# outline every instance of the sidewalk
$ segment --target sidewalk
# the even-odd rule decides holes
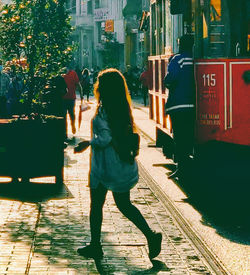
[[[212,219],[207,219],[206,214],[202,214],[202,211],[196,210],[197,203],[192,202],[192,198],[190,199],[182,189],[183,186],[179,185],[173,180],[168,179],[167,176],[171,171],[172,161],[164,157],[161,150],[150,147],[145,147],[141,152],[138,159],[152,177],[159,187],[173,203],[177,209],[192,228],[212,252],[218,260],[231,274],[242,275],[250,275],[250,245],[249,232],[245,231],[241,232],[241,228],[230,228],[230,224],[225,226],[221,221],[221,226],[208,221]],[[136,101],[134,111],[135,121],[139,128],[143,130],[151,139],[155,140],[155,122],[146,119],[149,117],[149,110]],[[229,190],[221,190],[219,185],[214,191],[226,197],[230,193],[235,196],[231,202],[231,207],[225,210],[230,220],[230,212],[233,210],[231,217],[237,219],[236,215],[240,216],[243,213],[237,213],[237,202],[240,198],[245,199],[244,190],[249,190],[249,188],[235,183],[234,186],[229,185],[225,188]],[[204,189],[203,193],[199,200],[207,199],[211,196],[210,204],[205,204],[206,207],[213,209],[215,200],[218,196],[206,193],[206,181],[199,182],[201,190]],[[219,208],[212,211],[224,214],[223,210],[225,198],[221,196],[221,201],[216,202]],[[245,219],[249,221],[249,211],[246,210],[249,203],[243,202],[242,204],[245,208],[241,207],[245,214]],[[228,178],[233,171],[227,170]],[[214,172],[216,177],[216,171],[210,170],[210,174]],[[190,186],[194,183],[190,182],[188,183]],[[209,212],[208,208],[204,213]],[[236,189],[243,188],[241,191]]]
[[[86,152],[79,154],[73,154],[73,143],[65,149],[64,189],[58,193],[50,184],[38,184],[34,187],[26,186],[14,187],[17,189],[11,194],[7,194],[0,191],[0,274],[99,274],[103,270],[108,274],[212,274],[203,258],[178,226],[173,218],[150,188],[147,177],[142,173],[139,182],[131,192],[131,200],[140,209],[152,228],[163,233],[162,253],[151,263],[148,258],[146,241],[140,231],[123,216],[116,207],[109,191],[104,209],[104,217],[102,231],[103,248],[105,256],[101,263],[96,263],[91,259],[80,257],[76,252],[77,247],[90,242],[89,219],[89,194],[88,181],[89,159],[89,148]],[[159,150],[147,146],[147,142],[142,136],[140,153],[138,159],[140,166],[148,172],[153,179],[175,203],[188,218],[191,210],[191,223],[201,234],[214,231],[211,227],[205,231],[203,225],[197,225],[201,216],[192,207],[181,200],[186,197],[174,182],[168,180],[166,176],[166,169],[158,165],[167,161]],[[147,108],[141,110],[135,108],[134,112],[136,124],[154,138],[154,123],[147,118]],[[91,109],[83,113],[83,119],[81,128],[77,135],[76,141],[90,138],[90,122],[95,110],[95,104],[92,100]],[[18,190],[26,190],[29,195],[24,201],[20,199]],[[42,180],[49,183],[52,179],[46,179]],[[28,199],[36,196],[37,200]],[[42,182],[40,178],[37,182]]]

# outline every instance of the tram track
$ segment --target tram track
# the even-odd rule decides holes
[[[206,262],[206,263],[215,274],[220,275],[230,275],[230,274],[216,256],[209,248],[206,244],[195,231],[189,223],[175,205],[171,199],[161,188],[148,172],[140,161],[138,161],[139,165],[140,172],[140,176],[144,178],[147,183],[149,187],[161,202],[166,209],[172,216],[183,232],[201,254]],[[147,141],[153,144],[155,141],[137,125],[137,128],[141,136]]]

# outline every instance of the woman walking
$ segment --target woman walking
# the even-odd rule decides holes
[[[162,234],[153,232],[140,212],[130,201],[130,190],[135,186],[138,181],[138,167],[135,158],[138,149],[128,141],[133,134],[135,128],[130,105],[131,101],[125,79],[121,72],[116,69],[111,68],[100,72],[94,87],[94,93],[98,103],[96,113],[92,121],[92,137],[91,141],[82,141],[75,149],[75,153],[84,151],[90,144],[91,148],[90,185],[91,206],[90,215],[91,241],[90,245],[78,249],[78,253],[83,256],[98,259],[103,258],[103,253],[101,243],[101,228],[103,217],[102,211],[106,196],[108,190],[112,191],[113,197],[120,212],[136,225],[146,237],[148,243],[150,260],[155,257],[161,252]]]

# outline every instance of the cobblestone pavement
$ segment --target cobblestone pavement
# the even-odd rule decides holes
[[[101,273],[112,274],[212,274],[202,257],[180,229],[163,205],[153,193],[147,184],[146,178],[140,177],[139,182],[131,192],[131,198],[134,203],[141,211],[153,229],[163,232],[163,238],[162,251],[158,258],[151,263],[148,258],[146,240],[140,231],[129,221],[123,217],[116,207],[109,191],[104,209],[104,218],[102,230],[103,249],[105,255],[103,260],[97,264],[91,259],[86,259],[77,255],[76,251],[77,247],[90,241],[90,234],[88,217],[89,213],[89,190],[88,186],[89,150],[81,154],[73,154],[73,146],[69,145],[65,152],[65,187],[58,193],[52,184],[38,184],[34,187],[29,185],[17,186],[7,192],[0,193],[0,249],[0,274],[97,274]],[[77,139],[89,137],[89,121],[94,111],[94,104],[91,104],[91,110],[85,112],[80,133],[79,131]],[[20,199],[18,191],[26,193],[25,198]]]

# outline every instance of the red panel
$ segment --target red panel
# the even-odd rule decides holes
[[[250,145],[250,84],[245,83],[243,77],[244,72],[250,70],[250,61],[248,64],[240,63],[231,63],[231,72],[232,80],[231,78],[232,109],[232,128],[228,132],[227,141],[239,144]]]
[[[197,100],[197,127],[196,129],[198,142],[202,142],[210,140],[215,140],[244,145],[250,145],[250,84],[245,83],[243,76],[244,72],[250,70],[250,59],[233,59],[221,60],[199,60],[196,65]]]
[[[152,104],[154,104],[153,99],[153,95],[151,94],[149,94],[149,104],[150,108],[149,112],[150,110],[149,115],[150,119],[153,119],[154,106],[153,108],[154,105]]]
[[[218,63],[207,63],[203,62],[200,64],[196,64],[196,73],[197,95],[197,138],[199,142],[206,142],[204,141],[219,139],[221,134],[224,129],[224,93],[226,84],[224,80],[224,76],[225,72],[224,62]]]
[[[166,126],[166,122],[165,107],[165,100],[166,99],[162,98],[162,114],[163,118],[162,116],[163,120],[163,127],[166,128],[167,124]]]
[[[159,60],[155,60],[155,92],[159,92]]]
[[[150,74],[149,89],[150,90],[154,89],[153,88],[153,61],[148,61],[148,67]]]
[[[166,61],[168,60],[162,59],[161,62],[161,77],[162,89],[162,93],[165,94],[164,79],[164,78],[166,74],[166,69],[165,71],[166,67]]]
[[[156,104],[156,122],[159,123],[160,123],[159,114],[159,96],[155,96]]]

